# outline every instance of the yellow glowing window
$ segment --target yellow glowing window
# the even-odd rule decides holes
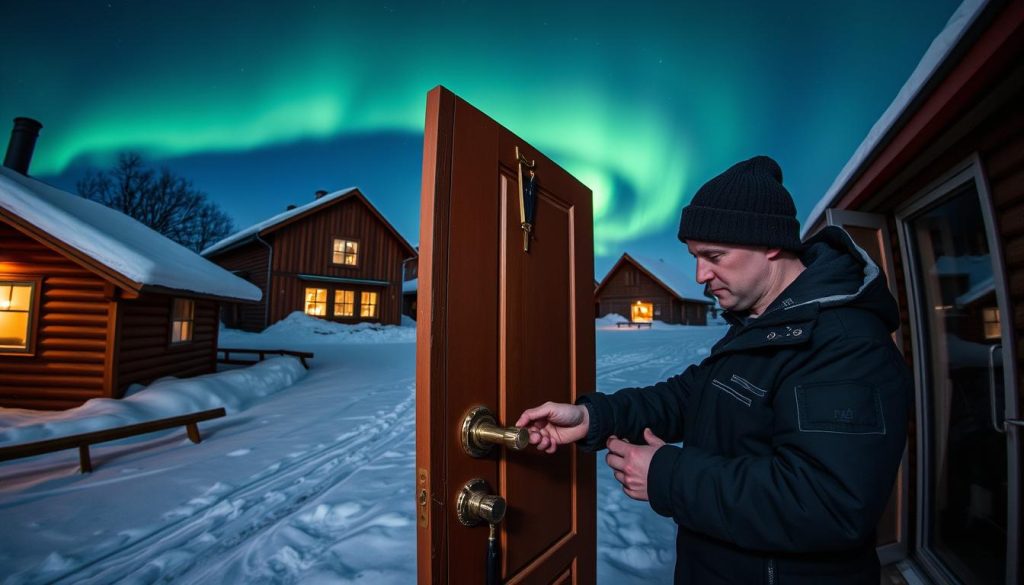
[[[1000,318],[998,309],[994,307],[983,309],[984,330],[985,338],[988,339],[997,339],[1001,337]]]
[[[191,341],[193,337],[194,327],[194,314],[195,304],[193,300],[187,299],[174,299],[172,318],[171,343],[182,343]]]
[[[35,284],[30,282],[0,282],[0,352],[30,352],[31,329],[33,313],[34,290]]]
[[[377,317],[377,302],[378,294],[375,292],[361,292],[360,311],[360,317]]]
[[[327,315],[327,289],[323,288],[305,288],[305,305],[304,312],[308,315],[322,317]]]
[[[354,316],[354,305],[355,307],[354,291],[348,290],[335,290],[334,301],[334,316],[339,317],[350,317]]]
[[[634,322],[651,322],[653,319],[653,303],[645,303],[641,301],[635,301],[637,302],[631,305],[631,320]]]
[[[358,250],[359,244],[357,241],[344,239],[334,239],[333,244],[333,263],[351,266],[356,266],[358,263]]]

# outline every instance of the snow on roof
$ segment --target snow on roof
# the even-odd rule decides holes
[[[631,254],[627,254],[679,297],[685,300],[709,304],[714,303],[704,295],[704,286],[697,283],[693,274],[689,274],[677,266],[668,263],[661,259],[657,259]]]
[[[403,281],[402,290],[403,293],[410,293],[418,291],[418,278],[414,278],[414,279]]]
[[[875,124],[836,178],[824,196],[813,209],[804,223],[802,236],[806,237],[810,229],[835,201],[867,162],[873,153],[881,147],[886,137],[896,130],[895,125],[909,110],[911,106],[950,56],[955,48],[988,4],[990,0],[964,0],[951,17],[944,28],[933,41],[912,73],[889,106]]]
[[[224,298],[258,301],[261,297],[260,289],[126,215],[74,194],[63,191],[4,167],[0,167],[0,209],[8,212],[127,279],[142,286],[154,286]]]
[[[201,255],[206,256],[212,253],[229,248],[234,244],[244,241],[255,236],[264,230],[286,221],[291,218],[305,213],[313,209],[341,198],[357,190],[357,187],[350,187],[323,196],[307,204],[288,210],[233,234],[221,240],[202,250]]]

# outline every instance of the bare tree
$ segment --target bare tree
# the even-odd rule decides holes
[[[146,167],[140,155],[128,151],[119,155],[117,164],[110,171],[90,171],[77,184],[79,195],[126,214],[180,244],[198,252],[231,233],[234,227],[231,218],[187,179],[176,175],[166,168],[157,171]]]

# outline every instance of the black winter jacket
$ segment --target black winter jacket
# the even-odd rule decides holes
[[[808,242],[799,255],[806,268],[758,319],[728,314],[732,326],[706,359],[675,377],[646,388],[628,388],[609,395],[597,393],[580,397],[590,414],[589,434],[580,446],[586,450],[600,449],[611,434],[642,444],[645,426],[670,443],[682,441],[684,446],[665,445],[655,453],[647,476],[651,508],[678,523],[676,583],[697,585],[732,584],[878,584],[879,567],[875,549],[875,529],[890,495],[904,448],[912,378],[889,334],[898,326],[898,310],[879,269],[842,229],[829,226]]]

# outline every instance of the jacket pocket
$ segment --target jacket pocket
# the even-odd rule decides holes
[[[818,432],[844,434],[886,434],[885,421],[880,393],[877,387],[854,381],[836,381],[795,386],[795,395],[798,417],[799,431],[804,432]]]

